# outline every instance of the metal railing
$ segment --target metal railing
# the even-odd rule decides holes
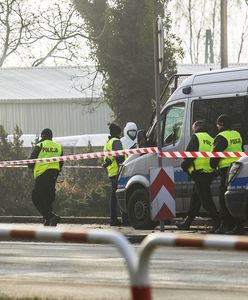
[[[141,242],[139,253],[136,252],[134,248],[123,235],[115,231],[107,230],[65,231],[58,229],[51,228],[34,230],[26,228],[22,229],[12,226],[8,226],[0,226],[0,240],[29,240],[61,242],[84,243],[111,244],[117,248],[126,261],[130,282],[130,288],[132,300],[151,300],[152,296],[149,275],[149,263],[151,255],[156,248],[160,246],[183,247],[190,247],[204,249],[243,250],[248,252],[248,237],[211,235],[195,235],[179,234],[157,233],[150,234]]]

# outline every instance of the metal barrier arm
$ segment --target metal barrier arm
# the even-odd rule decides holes
[[[139,280],[138,285],[145,285],[149,286],[149,273],[148,275],[149,267],[149,260],[151,255],[155,248],[159,246],[187,247],[216,249],[231,250],[243,250],[248,251],[248,237],[229,236],[215,235],[193,235],[181,234],[159,233],[155,233],[149,235],[143,240],[141,244],[139,260],[138,269],[138,276]]]
[[[129,273],[131,289],[131,294],[134,296],[133,289],[136,285],[137,280],[136,276],[137,272],[138,259],[137,254],[135,250],[125,237],[121,234],[117,232],[108,230],[104,231],[95,230],[67,232],[52,228],[34,230],[30,229],[25,229],[15,228],[11,226],[0,226],[0,240],[7,240],[11,239],[18,240],[29,240],[65,242],[80,243],[88,243],[90,242],[100,244],[104,243],[107,244],[113,244],[119,251],[125,259],[127,264],[127,268]],[[133,300],[139,300],[142,298],[133,298]]]

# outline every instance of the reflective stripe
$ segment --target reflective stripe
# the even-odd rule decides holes
[[[196,138],[197,137],[199,144],[199,146],[198,151],[203,152],[211,152],[213,148],[213,142],[214,140],[208,133],[204,132],[198,132],[200,133],[195,133]],[[191,173],[194,171],[201,171],[205,173],[208,173],[213,171],[210,165],[210,158],[196,158],[193,162],[192,166],[188,169],[188,172]]]
[[[242,138],[238,132],[234,130],[227,130],[218,134],[217,136],[219,136],[219,135],[225,138],[228,144],[227,148],[222,152],[241,152],[242,150]],[[229,167],[231,163],[232,163],[238,160],[240,158],[236,157],[232,157],[230,158],[221,158],[220,162],[219,163],[219,168]]]
[[[61,145],[51,140],[45,140],[35,145],[41,148],[39,155],[38,154],[38,159],[43,158],[47,158],[56,157],[60,156],[62,152],[62,149]],[[55,169],[60,170],[60,167],[59,162],[55,162],[51,163],[42,162],[40,163],[35,163],[34,172],[34,178],[36,178],[42,174],[47,170],[50,169]]]

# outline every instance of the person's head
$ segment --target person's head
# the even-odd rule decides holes
[[[48,128],[44,129],[43,129],[41,133],[41,137],[43,140],[47,140],[47,139],[51,140],[53,136],[52,130]]]
[[[132,122],[128,122],[125,127],[124,130],[124,136],[125,136],[129,138],[133,141],[137,138],[137,126],[136,124]]]
[[[197,121],[193,123],[192,128],[193,133],[202,132],[207,132],[207,128],[206,121],[204,120],[197,120]]]
[[[111,137],[117,137],[119,138],[121,134],[121,130],[122,131],[120,126],[114,123],[112,123],[109,125],[109,129]]]
[[[219,116],[216,123],[218,130],[219,131],[225,130],[226,129],[230,129],[232,124],[230,116],[226,114],[223,114]]]

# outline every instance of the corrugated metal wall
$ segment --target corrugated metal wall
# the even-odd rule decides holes
[[[39,133],[44,128],[48,127],[52,129],[55,136],[61,136],[76,135],[100,133],[108,133],[108,128],[107,123],[111,121],[111,111],[106,104],[100,104],[97,108],[94,104],[87,107],[82,106],[80,103],[64,102],[57,101],[50,103],[27,103],[29,102],[21,103],[0,103],[0,122],[8,133],[12,135],[14,126],[17,124],[25,134],[34,134]],[[91,112],[88,110],[95,107],[95,109]]]

